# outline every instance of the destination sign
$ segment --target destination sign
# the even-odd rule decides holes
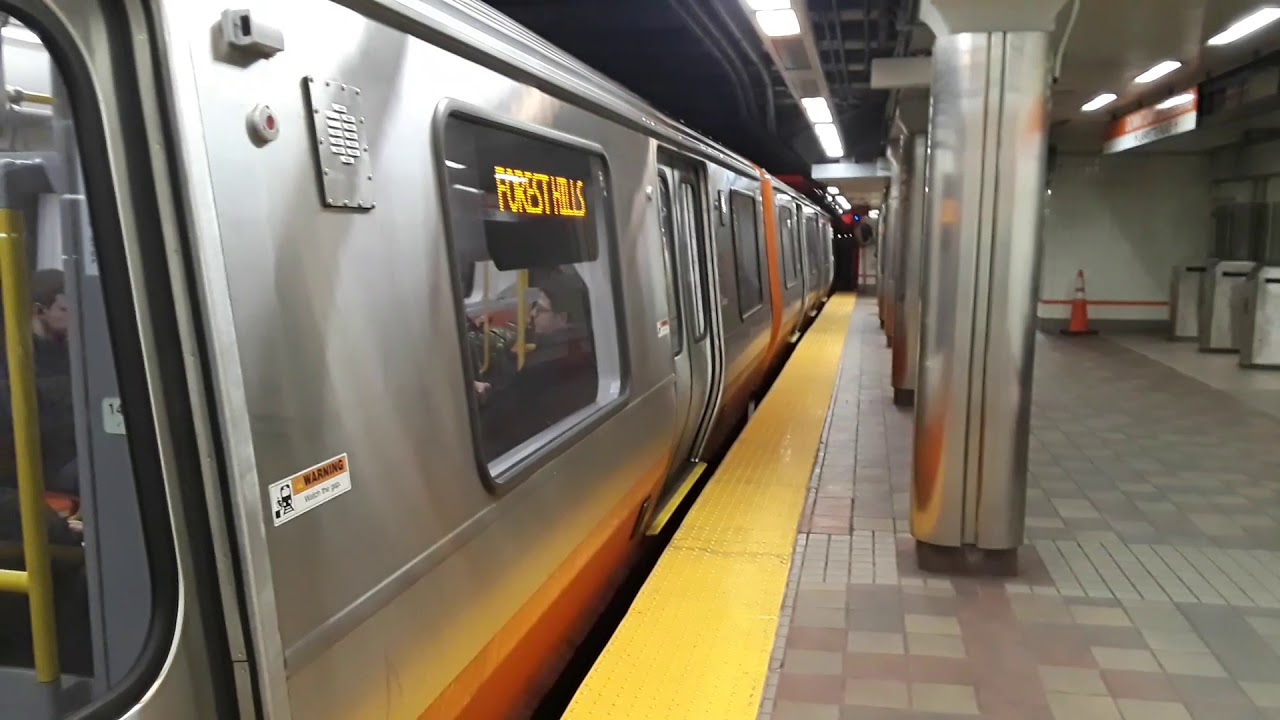
[[[584,191],[585,181],[558,176],[499,166],[494,166],[494,176],[499,211],[511,213],[569,218],[585,218],[588,210]]]

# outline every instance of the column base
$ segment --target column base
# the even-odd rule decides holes
[[[893,393],[893,401],[896,406],[903,407],[912,407],[914,404],[915,390],[906,388],[894,388]]]
[[[922,541],[916,541],[917,566],[921,571],[941,574],[975,576],[1013,577],[1018,575],[1018,549],[982,549],[971,546],[961,547],[948,547],[935,545]]]

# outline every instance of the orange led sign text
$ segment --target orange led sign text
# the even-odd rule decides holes
[[[584,181],[546,174],[495,166],[494,171],[499,210],[519,214],[541,215],[574,218],[582,218],[588,214],[584,193]]]

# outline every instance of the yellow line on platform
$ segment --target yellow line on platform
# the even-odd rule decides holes
[[[759,709],[802,512],[835,383],[855,301],[851,294],[833,297],[802,340],[775,383],[680,526],[618,628],[573,699],[563,718],[571,720],[755,719]]]

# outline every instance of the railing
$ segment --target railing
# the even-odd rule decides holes
[[[29,600],[35,672],[38,682],[55,682],[60,677],[53,596],[52,570],[45,518],[42,454],[35,380],[28,270],[22,221],[18,211],[0,208],[0,297],[3,301],[4,341],[8,364],[20,515],[25,571],[0,570],[0,591],[26,594]]]

